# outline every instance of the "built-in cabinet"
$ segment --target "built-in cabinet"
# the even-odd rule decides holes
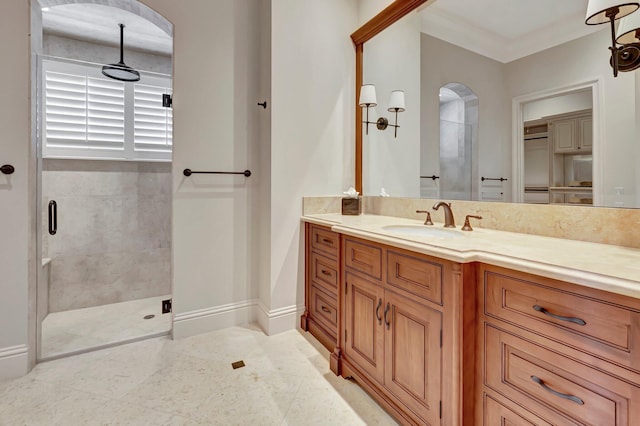
[[[402,424],[435,425],[636,425],[640,421],[640,300],[508,269],[479,263],[461,264],[334,232],[328,228],[306,223],[307,307],[301,324],[331,350],[331,368],[334,373],[354,379]]]
[[[591,110],[582,112],[567,114],[553,118],[548,121],[554,148],[555,154],[575,154],[590,153],[592,149],[593,134],[592,131],[592,115]]]
[[[524,158],[524,197],[525,202],[567,204],[593,204],[592,182],[593,178],[593,159],[592,155],[593,143],[593,128],[592,109],[545,117],[525,123]]]
[[[520,424],[554,424],[631,425],[640,424],[640,360],[637,353],[640,336],[640,305],[637,300],[541,277],[487,265],[479,265],[478,281],[480,298],[479,313],[480,368],[478,380],[481,385],[477,399],[485,401],[476,417],[492,420],[488,424],[502,425],[509,421]],[[513,418],[527,419],[517,423]]]
[[[305,225],[305,257],[306,261],[305,268],[305,312],[301,319],[301,328],[315,336],[328,350],[333,351],[337,343],[339,314],[338,305],[338,291],[340,279],[340,267],[339,263],[340,245],[340,234],[333,232],[328,228],[309,224]]]
[[[438,424],[441,414],[442,348],[441,344],[442,322],[442,283],[443,265],[418,256],[410,256],[379,245],[345,236],[343,243],[345,299],[344,308],[344,343],[342,347],[341,362],[348,374],[358,376],[408,414],[418,424]]]

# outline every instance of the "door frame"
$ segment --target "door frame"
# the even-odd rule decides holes
[[[524,202],[524,117],[523,112],[525,104],[535,101],[548,99],[586,90],[591,88],[592,100],[593,130],[593,146],[592,150],[593,160],[593,206],[601,206],[604,199],[603,185],[604,173],[603,167],[604,161],[603,132],[604,128],[601,101],[603,97],[603,86],[601,78],[597,77],[586,81],[574,84],[518,96],[513,98],[512,105],[512,201],[522,203]]]

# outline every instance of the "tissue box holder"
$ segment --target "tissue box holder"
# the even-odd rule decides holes
[[[342,215],[359,215],[361,212],[361,198],[359,197],[357,198],[342,198]]]

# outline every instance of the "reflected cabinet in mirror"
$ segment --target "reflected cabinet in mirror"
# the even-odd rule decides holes
[[[388,194],[395,197],[405,197],[605,206],[610,207],[640,207],[640,79],[638,71],[623,70],[624,53],[618,55],[620,71],[614,78],[611,63],[611,28],[607,25],[585,25],[588,0],[484,0],[430,0],[418,5],[361,45],[361,77],[357,84],[375,85],[377,104],[368,108],[369,122],[385,117],[391,124],[396,118],[398,127],[379,131],[374,124],[364,133],[362,107],[357,106],[361,140],[362,192],[367,195]],[[390,95],[395,90],[405,91],[405,110],[396,117],[389,109]],[[388,8],[403,2],[395,1]]]

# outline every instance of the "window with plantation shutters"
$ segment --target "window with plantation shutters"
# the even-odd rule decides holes
[[[171,152],[172,140],[172,109],[163,107],[162,104],[162,95],[169,92],[163,87],[140,84],[135,83],[134,86],[134,149],[137,151]]]
[[[172,110],[162,106],[162,94],[171,93],[171,81],[169,77],[142,73],[140,83],[126,83],[103,77],[100,65],[72,63],[50,60],[43,60],[43,158],[68,158],[165,161],[171,159],[172,137]]]

